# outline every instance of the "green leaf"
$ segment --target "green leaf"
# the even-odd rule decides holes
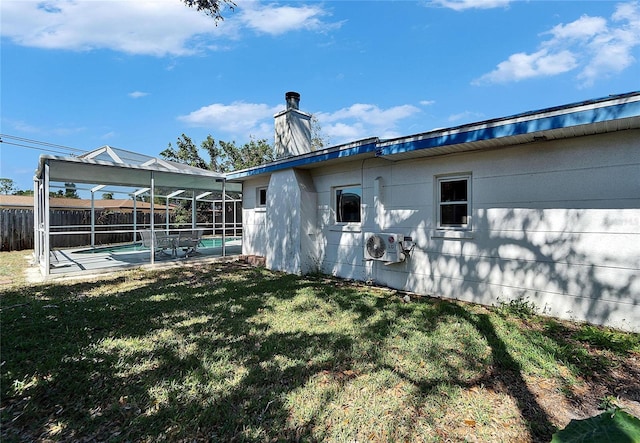
[[[629,414],[621,409],[616,408],[607,411],[597,416],[582,420],[573,420],[562,430],[554,434],[551,443],[585,443],[589,442],[608,443],[629,443],[640,442],[640,419]]]

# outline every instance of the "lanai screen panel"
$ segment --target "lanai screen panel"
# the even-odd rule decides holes
[[[125,187],[131,187],[133,195],[138,190],[150,189],[151,195],[158,195],[158,190],[165,192],[169,190],[189,190],[193,197],[210,192],[218,194],[242,193],[242,183],[226,183],[223,175],[212,171],[204,170],[177,163],[109,147],[104,147],[83,156],[75,157],[41,156],[35,180],[38,191],[38,213],[48,214],[48,203],[49,187],[51,183],[78,183],[94,185],[98,185]],[[36,247],[39,262],[48,275],[49,265],[49,219],[46,215],[43,221],[37,221],[38,237],[43,239]]]

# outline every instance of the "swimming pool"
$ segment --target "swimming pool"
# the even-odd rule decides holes
[[[73,251],[73,253],[82,254],[107,253],[122,253],[144,251],[148,251],[149,248],[142,246],[142,242],[135,242],[137,243],[132,243],[113,245],[100,246],[92,248]],[[202,238],[198,246],[198,249],[203,248],[214,248],[222,246],[222,238]],[[225,244],[227,244],[241,240],[241,237],[227,237],[225,240]]]

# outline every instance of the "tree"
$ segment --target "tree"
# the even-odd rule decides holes
[[[113,192],[106,192],[102,194],[102,199],[107,200],[113,200],[114,195]]]
[[[0,194],[10,195],[27,196],[33,196],[34,192],[32,189],[26,190],[21,190],[16,187],[14,180],[7,178],[0,178]]]
[[[73,183],[65,183],[65,188],[64,195],[62,195],[66,198],[71,198],[78,199],[80,198],[76,190],[76,185]]]
[[[15,183],[12,179],[6,178],[0,178],[0,194],[3,194],[8,195],[16,191],[17,190],[15,184]]]
[[[171,143],[169,143],[168,147],[160,153],[160,156],[168,160],[176,161],[176,162],[203,169],[212,169],[210,164],[203,160],[199,152],[197,147],[190,138],[183,133],[177,140],[176,143],[177,149],[174,149]],[[202,147],[209,151],[211,156],[212,151],[211,150],[215,144],[215,140],[212,146],[207,145]],[[206,141],[202,143],[205,145]]]
[[[235,142],[220,142],[223,154],[223,160],[220,166],[220,172],[228,172],[247,168],[267,163],[273,161],[273,147],[264,139],[257,140],[252,137],[249,142],[240,147],[236,146]]]
[[[215,139],[209,134],[206,139],[201,143],[201,148],[207,152],[210,160],[206,169],[218,172],[222,172],[218,163],[218,159],[223,155],[221,148],[217,145]]]
[[[188,135],[182,134],[176,141],[177,150],[169,143],[168,147],[159,154],[163,158],[196,167],[219,172],[229,172],[235,170],[242,169],[267,163],[273,160],[273,147],[264,139],[257,140],[252,137],[248,143],[238,147],[234,141],[230,142],[217,141],[210,135],[202,142],[199,149]],[[206,161],[201,157],[200,149],[206,151],[210,160]]]
[[[318,150],[330,145],[330,138],[323,131],[318,119],[315,115],[312,115],[310,123],[311,135],[311,144],[312,150]]]
[[[181,0],[189,7],[195,7],[198,11],[202,11],[207,15],[213,18],[216,23],[223,19],[222,13],[225,8],[232,10],[237,6],[233,1],[229,0]]]

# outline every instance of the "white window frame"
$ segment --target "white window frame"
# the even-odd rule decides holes
[[[261,187],[257,187],[256,190],[256,207],[259,208],[264,208],[266,207],[268,187],[267,186],[263,186]],[[263,190],[265,193],[265,202],[261,204],[261,194]]]
[[[363,204],[362,200],[363,198],[362,185],[358,183],[352,184],[332,187],[332,206],[334,211],[335,219],[335,224],[339,226],[360,226],[362,222],[363,216]],[[339,213],[337,205],[338,205],[338,199],[337,195],[338,191],[346,190],[352,188],[359,188],[359,197],[360,195],[359,209],[360,221],[338,221],[338,215]]]
[[[470,173],[461,173],[435,176],[435,198],[436,226],[439,231],[472,231],[472,174]],[[441,192],[442,186],[440,184],[446,182],[459,181],[462,180],[466,180],[467,188],[467,201],[451,201],[443,202]],[[466,223],[459,225],[443,224],[441,219],[442,209],[441,211],[442,206],[450,205],[463,204],[463,203],[467,205]]]

